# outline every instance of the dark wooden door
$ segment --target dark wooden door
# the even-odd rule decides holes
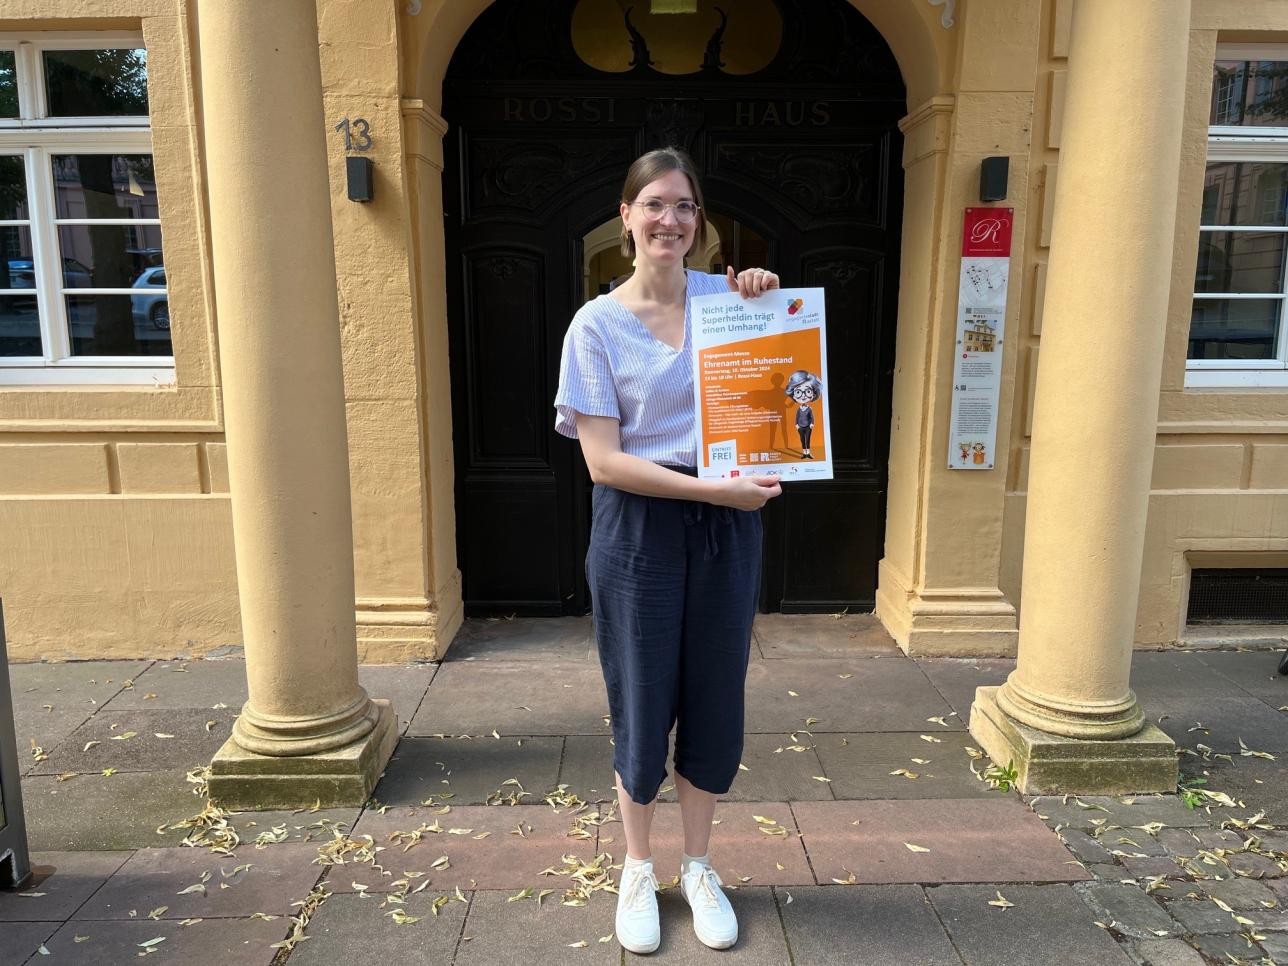
[[[796,611],[871,607],[883,540],[902,178],[897,120],[904,111],[903,90],[892,58],[877,32],[844,1],[772,0],[782,15],[782,40],[771,63],[750,76],[726,76],[719,68],[718,36],[706,48],[707,67],[680,78],[649,67],[646,46],[632,71],[606,74],[582,62],[568,28],[578,0],[499,0],[475,22],[458,47],[444,86],[444,115],[450,124],[444,177],[458,545],[467,613],[584,614],[590,606],[582,568],[589,529],[589,482],[576,444],[553,433],[553,407],[563,335],[583,296],[581,243],[585,234],[615,214],[624,171],[641,152],[662,144],[684,147],[701,167],[707,208],[735,220],[768,241],[768,262],[788,286],[822,286],[827,292],[829,383],[834,481],[793,484],[767,511],[762,609]]]

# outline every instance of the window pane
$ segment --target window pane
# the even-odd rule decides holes
[[[1288,243],[1288,232],[1201,232],[1195,286],[1197,292],[1226,293],[1280,293],[1284,291],[1285,248]]]
[[[16,71],[16,59],[14,51],[0,50],[0,118],[17,118],[19,113]]]
[[[146,269],[161,263],[161,232],[158,225],[65,225],[58,228],[64,287],[72,288],[128,288],[135,284]]]
[[[0,228],[0,289],[35,289],[35,276],[33,252],[30,230],[22,226],[5,226]]]
[[[30,293],[0,293],[0,357],[31,356],[41,357],[42,351],[39,320],[34,290]]]
[[[0,288],[10,291],[0,291],[0,357],[41,356],[42,350],[35,277],[35,266],[30,230],[23,226],[0,226]]]
[[[1194,299],[1188,354],[1189,359],[1274,360],[1277,354],[1277,340],[1283,299]]]
[[[0,155],[0,220],[26,220],[29,216],[26,197],[25,166],[23,157],[14,155]]]
[[[1288,223],[1285,216],[1288,205],[1288,162],[1209,162],[1206,169],[1201,216],[1201,225],[1251,225],[1284,226]]]
[[[78,154],[52,156],[52,167],[55,187],[56,217],[61,218],[158,218],[158,212],[154,169],[152,155]]]
[[[153,292],[137,295],[65,295],[72,342],[72,353],[77,356],[171,356],[172,352],[169,329],[168,308],[159,310],[160,301]]]
[[[148,113],[146,50],[136,49],[48,50],[43,53],[49,116],[54,117],[119,116],[142,116]]]
[[[1288,126],[1288,61],[1217,61],[1214,70],[1210,123],[1215,125]]]

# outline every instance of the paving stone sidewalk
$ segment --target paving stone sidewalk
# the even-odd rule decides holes
[[[237,659],[11,665],[27,817],[37,877],[22,894],[0,892],[0,965],[156,962],[251,964],[481,964],[632,961],[613,939],[614,882],[625,842],[614,810],[607,708],[587,620],[471,621],[443,664],[362,667],[360,679],[371,694],[392,699],[404,736],[372,800],[361,808],[230,814],[204,809],[200,769],[224,740],[245,696],[244,667]],[[662,892],[663,945],[650,961],[767,964],[1117,964],[1288,963],[1288,684],[1270,651],[1137,652],[1132,681],[1144,708],[1179,744],[1188,806],[1181,796],[1029,797],[990,788],[965,726],[975,688],[1004,681],[1012,660],[907,659],[869,617],[759,617],[748,687],[745,767],[718,813],[711,854],[741,919],[737,947],[719,955],[699,946],[673,881],[683,840],[673,788],[664,788],[653,841]]]

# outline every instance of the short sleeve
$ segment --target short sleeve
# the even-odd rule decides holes
[[[566,335],[562,353],[559,385],[554,404],[556,411],[555,429],[562,435],[577,439],[576,414],[620,418],[617,396],[608,355],[599,336],[583,313],[578,313]]]

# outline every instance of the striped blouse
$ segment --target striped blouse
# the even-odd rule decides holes
[[[557,433],[576,439],[576,413],[618,418],[622,451],[657,463],[687,466],[697,465],[689,303],[694,296],[728,292],[726,277],[688,270],[683,347],[679,351],[655,338],[640,319],[617,300],[605,294],[589,301],[576,313],[565,338],[558,391],[555,400]]]

